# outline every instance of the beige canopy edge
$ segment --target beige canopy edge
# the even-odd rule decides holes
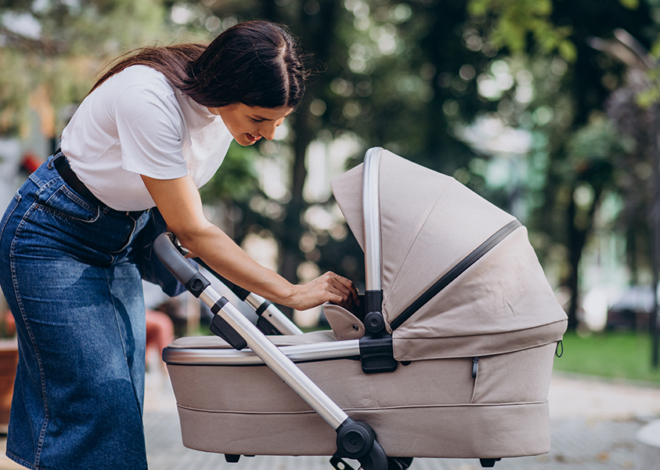
[[[482,357],[500,354],[504,354],[538,347],[561,340],[567,326],[567,318],[549,324],[527,329],[497,334],[478,335],[454,337],[419,337],[409,338],[398,335],[396,329],[393,336],[394,356],[397,361],[411,361],[420,360]]]

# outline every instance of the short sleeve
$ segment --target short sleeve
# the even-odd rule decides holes
[[[173,95],[153,90],[141,85],[134,85],[124,89],[115,100],[114,114],[122,156],[122,167],[126,170],[157,179],[175,179],[188,174],[187,164],[183,155],[182,144],[183,125],[180,111],[175,104]]]

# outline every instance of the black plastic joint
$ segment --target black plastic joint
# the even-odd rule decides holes
[[[382,307],[383,291],[381,290],[376,291],[374,290],[367,290],[365,293],[366,312],[381,312]]]
[[[220,337],[223,339],[235,349],[240,350],[247,347],[247,342],[230,324],[221,317],[218,313],[228,302],[226,298],[222,297],[212,306],[211,311],[215,314],[210,325],[210,329],[215,335]]]
[[[193,277],[192,276],[185,285],[186,289],[197,298],[198,298],[201,293],[211,284],[204,276],[197,272]]]
[[[385,332],[385,325],[383,317],[381,312],[376,312],[372,311],[366,314],[364,322],[366,333],[372,336],[379,336]]]
[[[211,308],[211,312],[215,315],[217,315],[220,310],[228,303],[228,301],[225,297],[221,297]]]
[[[261,318],[262,314],[273,304],[270,301],[266,300],[255,310],[256,315],[260,316]]]
[[[501,458],[480,458],[480,463],[483,468],[491,468],[495,466],[495,463],[501,460]]]
[[[372,428],[365,423],[353,421],[349,416],[336,430],[337,436],[337,443],[338,451],[336,455],[343,457],[354,459],[358,459],[368,454],[371,450],[373,446],[375,438],[375,434]]]
[[[374,291],[376,290],[365,291],[365,310],[366,314],[364,320],[365,329],[367,335],[376,337],[385,333],[385,322],[382,313],[382,304],[383,294],[382,290]]]
[[[398,363],[394,358],[393,353],[392,336],[388,335],[377,338],[373,338],[368,336],[361,337],[359,341],[360,358],[363,372],[367,374],[372,373],[377,373],[392,372],[396,370]]]
[[[249,291],[237,285],[232,283],[232,287],[231,285],[230,288],[235,295],[242,301],[246,301],[247,297],[251,294]],[[224,283],[227,284],[228,281]]]
[[[257,321],[256,325],[259,330],[266,335],[282,335],[282,333],[264,317],[260,316]]]

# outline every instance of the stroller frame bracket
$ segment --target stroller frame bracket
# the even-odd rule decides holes
[[[242,336],[225,321],[218,313],[228,301],[225,297],[221,297],[213,306],[211,310],[214,314],[210,327],[210,330],[216,335],[222,338],[236,350],[241,350],[247,347],[247,343]]]
[[[391,335],[385,335],[381,337],[362,336],[359,341],[361,363],[363,372],[367,374],[392,372],[397,369],[398,363],[393,356],[393,345]]]

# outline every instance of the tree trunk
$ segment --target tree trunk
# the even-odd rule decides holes
[[[567,280],[566,285],[570,293],[570,299],[567,311],[568,319],[568,330],[575,330],[578,323],[577,313],[579,301],[579,263],[581,258],[584,242],[579,231],[575,225],[575,220],[577,209],[575,202],[571,199],[567,212],[568,241],[567,245],[568,251],[568,258],[571,269]]]
[[[594,216],[599,203],[604,187],[596,187],[594,190],[594,195],[592,203],[587,212],[587,222],[583,228],[576,226],[576,218],[578,209],[576,204],[572,197],[567,212],[568,241],[567,245],[569,252],[568,257],[571,268],[571,271],[565,284],[568,288],[570,292],[570,302],[567,310],[568,320],[568,330],[575,330],[579,324],[578,312],[580,297],[579,275],[580,276],[579,266],[588,235],[593,225]],[[573,185],[571,194],[574,194],[577,185]]]
[[[659,365],[660,334],[658,322],[658,298],[657,291],[659,279],[660,263],[660,153],[660,144],[658,131],[660,128],[660,105],[656,104],[653,107],[652,135],[653,137],[653,152],[651,161],[653,166],[653,198],[651,204],[651,210],[649,218],[650,232],[650,240],[652,272],[653,306],[650,317],[649,325],[652,337],[652,341],[651,362],[654,369],[658,369]]]

